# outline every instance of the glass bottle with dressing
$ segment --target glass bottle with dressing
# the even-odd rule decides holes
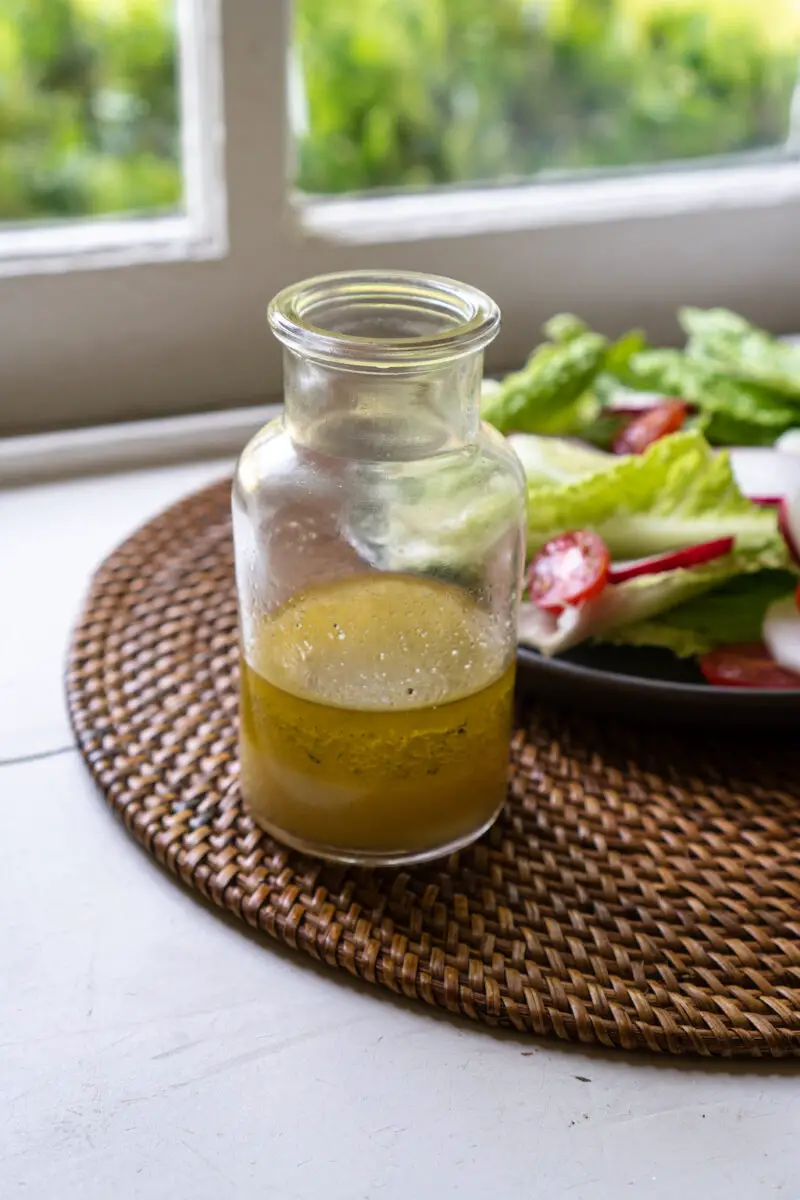
[[[478,419],[484,348],[499,330],[499,310],[485,294],[452,280],[403,272],[355,272],[306,280],[280,293],[269,307],[269,323],[284,347],[285,412],[251,440],[239,460],[232,496],[242,655],[240,762],[242,797],[256,821],[276,838],[303,851],[340,861],[384,865],[426,860],[463,847],[491,825],[505,798],[516,650],[516,614],[523,564],[525,488],[521,466],[504,441]]]

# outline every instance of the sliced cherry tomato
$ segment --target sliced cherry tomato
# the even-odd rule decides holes
[[[598,595],[606,585],[610,562],[609,552],[601,537],[594,532],[583,530],[563,534],[547,542],[530,564],[528,572],[528,586],[531,599],[545,611],[560,613],[566,606],[579,604]]]
[[[634,418],[614,440],[612,448],[615,454],[639,454],[660,438],[681,429],[689,411],[689,407],[683,400],[675,399],[662,403]]]
[[[788,690],[800,689],[800,674],[782,667],[772,659],[766,647],[760,643],[747,643],[719,647],[700,658],[700,668],[704,676],[710,683],[718,686]]]

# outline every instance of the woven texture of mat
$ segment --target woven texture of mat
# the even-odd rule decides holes
[[[407,997],[490,1024],[611,1047],[709,1055],[784,1055],[800,1053],[800,732],[769,741],[761,736],[690,733],[580,717],[534,704],[521,711],[512,747],[512,777],[505,812],[480,843],[448,860],[398,872],[335,868],[286,849],[258,830],[242,807],[236,778],[237,643],[228,483],[191,496],[147,525],[112,554],[96,575],[71,647],[67,686],[72,719],[83,755],[110,805],[138,841],[185,884],[249,925],[329,965]]]

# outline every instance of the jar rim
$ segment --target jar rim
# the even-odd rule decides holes
[[[481,290],[450,278],[405,270],[355,270],[315,276],[287,287],[275,296],[268,307],[268,321],[275,336],[289,349],[302,356],[350,370],[420,369],[437,367],[482,349],[498,334],[501,313],[495,302]],[[425,332],[393,336],[383,331],[394,323],[401,328],[416,319]],[[358,313],[374,312],[377,332],[358,332]],[[332,328],[319,318],[338,311],[341,319],[351,313],[350,327],[345,319],[342,329]]]

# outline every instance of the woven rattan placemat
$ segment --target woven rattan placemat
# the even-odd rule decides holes
[[[800,731],[777,738],[627,725],[615,719],[586,718],[532,703],[521,712],[512,750],[512,780],[505,812],[483,841],[449,860],[395,873],[336,868],[287,850],[259,831],[240,805],[236,766],[237,650],[228,483],[190,497],[155,519],[116,550],[97,573],[72,643],[68,676],[70,710],[82,753],[111,806],[139,842],[186,885],[250,925],[327,964],[408,997],[488,1023],[605,1046],[715,1055],[786,1055],[800,1051]]]

